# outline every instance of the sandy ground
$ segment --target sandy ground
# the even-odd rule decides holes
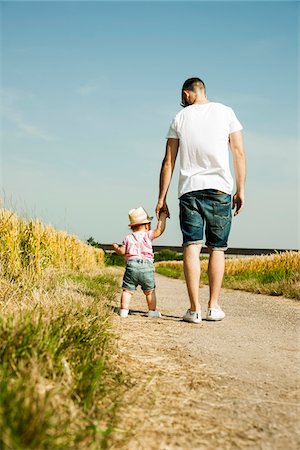
[[[300,449],[300,402],[300,381],[299,302],[279,297],[272,297],[225,289],[222,292],[221,303],[227,317],[221,322],[203,321],[201,325],[182,322],[182,316],[188,307],[188,300],[185,283],[179,280],[170,279],[156,274],[158,303],[162,319],[151,319],[145,316],[146,304],[142,292],[138,291],[131,304],[131,315],[123,320],[116,315],[114,322],[120,336],[120,349],[126,368],[130,374],[129,387],[126,393],[126,404],[122,411],[120,429],[116,434],[114,449],[138,450],[255,449],[271,450]],[[200,288],[203,317],[205,317],[208,298],[208,287]]]

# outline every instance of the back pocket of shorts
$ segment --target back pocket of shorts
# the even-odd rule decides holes
[[[213,222],[215,227],[219,227],[223,228],[227,225],[231,223],[232,212],[231,207],[231,202],[227,202],[229,203],[214,203],[213,206],[213,210],[214,218]]]

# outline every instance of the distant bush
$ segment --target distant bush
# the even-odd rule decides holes
[[[98,242],[95,241],[93,237],[91,237],[87,239],[86,243],[94,247],[103,249],[104,251],[103,246],[103,245]]]
[[[111,266],[125,266],[125,261],[123,256],[121,256],[114,252],[113,253],[105,251],[103,247],[103,244],[100,243],[95,241],[93,237],[90,237],[86,242],[90,245],[94,247],[102,249],[104,252],[104,256],[105,264]]]
[[[124,257],[119,255],[116,253],[109,253],[105,252],[105,261],[106,265],[121,266],[125,266],[125,261]]]
[[[183,258],[183,254],[169,249],[165,249],[155,253],[154,260],[155,262],[164,261],[181,261]]]

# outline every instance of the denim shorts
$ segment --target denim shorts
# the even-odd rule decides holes
[[[226,250],[232,219],[232,210],[231,195],[212,189],[201,190],[189,192],[180,197],[180,224],[183,237],[183,246],[194,244],[203,244],[204,228],[205,227],[206,246],[212,249],[219,250]]]
[[[154,274],[155,270],[154,265],[151,261],[144,259],[140,259],[136,258],[128,261],[127,262],[125,273],[123,279],[122,288],[129,291],[136,291],[138,285],[140,285],[143,291],[151,291],[155,289],[155,283]]]

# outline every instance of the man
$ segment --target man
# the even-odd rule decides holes
[[[183,317],[186,322],[201,323],[201,310],[199,300],[200,256],[205,225],[206,244],[210,250],[208,271],[210,294],[207,316],[207,320],[221,320],[226,316],[219,304],[219,300],[225,265],[224,252],[227,248],[227,242],[231,226],[232,209],[236,209],[234,215],[239,214],[244,206],[244,191],[246,168],[241,125],[232,109],[222,104],[208,101],[204,82],[198,78],[190,78],[182,86],[182,104],[184,108],[174,117],[167,135],[166,151],[160,174],[160,189],[156,212],[158,217],[161,209],[169,213],[166,198],[178,152],[180,156],[180,170],[178,192],[180,204],[180,224],[183,237],[183,266],[190,302],[190,308]],[[236,188],[236,192],[232,200],[233,180],[230,172],[228,143],[233,155]]]

